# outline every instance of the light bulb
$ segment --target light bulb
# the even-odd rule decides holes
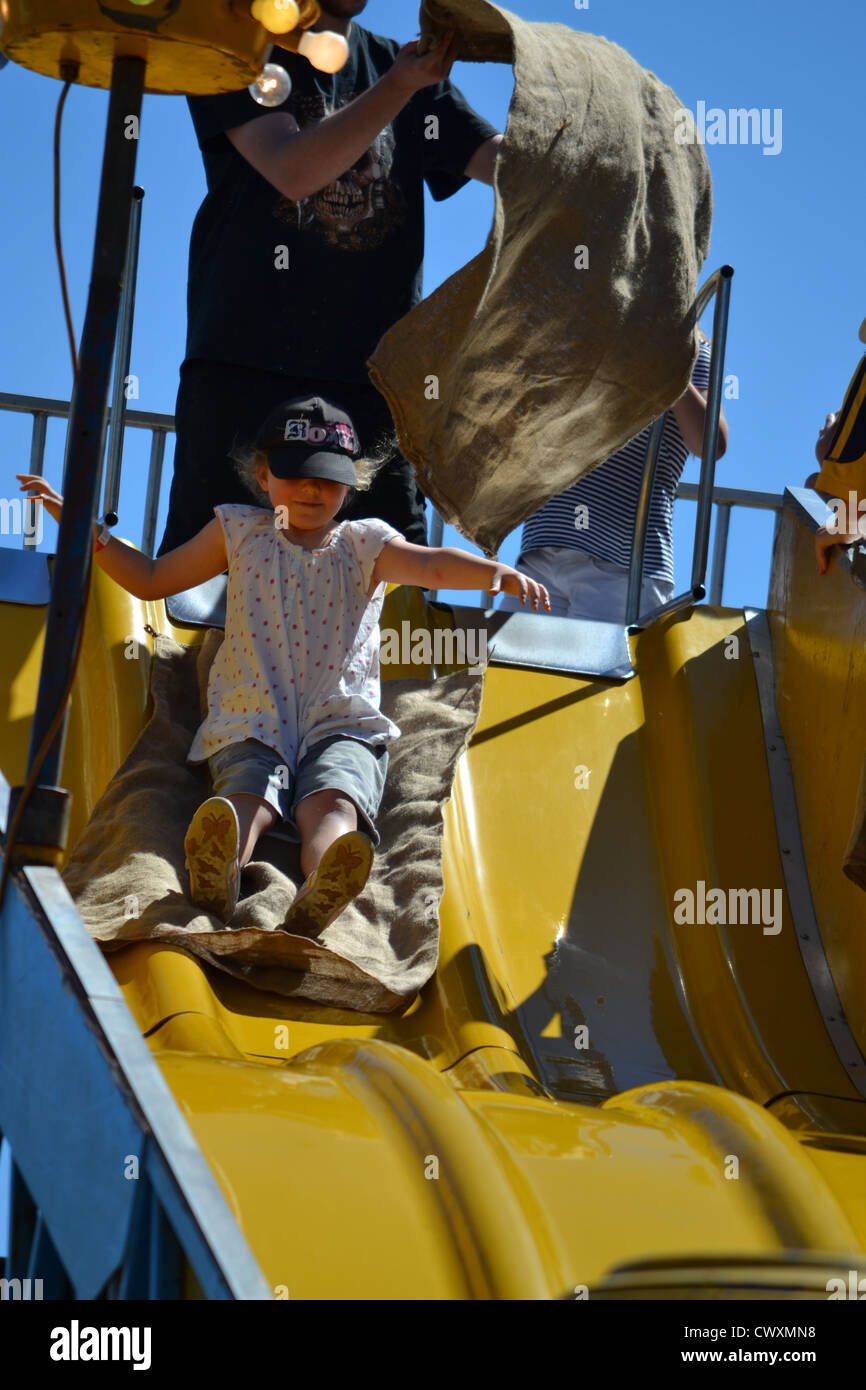
[[[297,26],[300,18],[300,11],[296,0],[254,0],[251,11],[253,18],[257,20],[270,32],[279,34],[289,32]]]
[[[285,69],[280,66],[268,63],[264,68],[260,77],[248,89],[250,94],[257,103],[266,107],[274,107],[283,103],[289,95],[292,89],[291,79]]]
[[[307,31],[301,36],[297,50],[304,55],[315,68],[326,73],[337,73],[345,64],[349,54],[348,44],[343,36],[331,31]]]

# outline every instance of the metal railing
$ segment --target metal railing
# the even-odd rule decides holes
[[[772,511],[776,514],[771,554],[774,548],[784,505],[784,494],[750,489],[713,486],[711,502],[716,509],[716,524],[709,589],[707,596],[710,605],[721,606],[726,565],[730,515],[732,508],[737,506],[749,509]],[[700,485],[691,483],[680,483],[676,495],[677,499],[699,501]],[[641,619],[641,625],[645,625],[650,618]],[[682,602],[690,601],[685,597]]]
[[[122,408],[122,428],[112,433],[112,445],[116,433],[119,448],[126,427],[151,430],[151,448],[146,500],[141,539],[141,550],[149,555],[153,554],[166,436],[174,431],[174,416]],[[33,419],[29,472],[43,477],[47,419],[52,418],[69,419],[70,402],[40,397],[16,395],[0,392],[0,410],[32,415]],[[116,475],[110,472],[106,480],[104,508],[100,515],[115,512],[120,479],[119,460]],[[34,549],[37,541],[25,534],[24,548]],[[112,424],[113,416],[110,408],[107,413],[108,423]],[[66,487],[65,469],[61,492]]]
[[[696,522],[691,584],[687,590],[645,615],[640,615],[640,600],[650,507],[666,413],[656,420],[651,430],[635,525],[626,608],[626,626],[633,631],[706,596],[705,581],[709,543],[709,532],[714,494],[714,478],[723,381],[728,318],[733,269],[725,264],[710,277],[698,293],[692,310],[695,326],[713,295],[715,299],[709,386],[705,416],[700,479],[697,493],[698,513]],[[726,549],[729,512],[725,512],[722,543]]]
[[[783,506],[783,494],[750,489],[714,486],[711,497],[717,516],[708,599],[711,604],[721,605],[726,564],[730,514],[733,507],[774,511],[777,531]],[[123,427],[151,431],[150,462],[140,548],[149,555],[153,555],[166,436],[174,432],[174,416],[151,412],[124,410]],[[68,418],[69,402],[40,397],[14,395],[0,392],[0,410],[32,415],[33,421],[29,472],[43,475],[47,418]],[[442,545],[445,522],[432,507],[429,540],[430,545]],[[699,484],[681,482],[676,495],[677,499],[699,501]],[[116,475],[109,469],[106,485],[106,504],[111,496],[112,479],[116,477],[119,488],[119,460]],[[37,542],[25,534],[24,547],[33,550]],[[481,606],[489,606],[489,596],[482,591]],[[690,589],[676,604],[689,602]]]
[[[723,379],[732,268],[724,265],[709,278],[695,299],[693,314],[696,324],[712,297],[716,297],[708,393],[699,484],[680,483],[676,497],[698,502],[691,586],[667,603],[641,616],[639,607],[649,512],[665,415],[656,420],[651,431],[635,525],[625,622],[633,629],[646,625],[656,618],[707,596],[705,581],[713,506],[717,514],[708,600],[718,606],[722,601],[731,508],[736,506],[775,511],[777,532],[783,504],[783,494],[749,489],[714,487],[714,476]],[[103,514],[111,525],[116,525],[126,427],[149,430],[152,438],[140,549],[153,556],[167,435],[176,429],[172,415],[126,409],[126,395],[133,319],[143,190],[136,186],[132,202],[130,230],[115,358],[112,406],[107,409],[101,452],[100,487],[104,481]],[[29,472],[43,475],[47,418],[69,418],[70,402],[0,393],[0,410],[30,414],[33,420]],[[441,546],[444,532],[443,519],[431,505],[429,544]],[[31,528],[23,528],[25,549],[36,548]],[[105,437],[111,429],[106,470],[104,457]],[[480,606],[487,607],[490,596],[481,590]]]

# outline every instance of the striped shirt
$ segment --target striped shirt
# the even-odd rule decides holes
[[[650,425],[607,460],[538,509],[524,524],[517,567],[528,551],[540,546],[560,546],[583,551],[626,568],[630,565],[637,508],[651,429]],[[648,521],[643,575],[674,582],[672,531],[674,499],[689,452],[672,409],[666,412]],[[691,379],[696,388],[707,391],[709,383],[710,345],[702,339]]]

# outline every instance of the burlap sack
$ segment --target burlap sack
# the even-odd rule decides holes
[[[508,533],[547,500],[612,454],[670,406],[687,388],[698,347],[692,310],[698,274],[709,248],[712,202],[709,168],[701,145],[676,143],[678,98],[619,46],[559,24],[527,22],[485,0],[423,0],[422,30],[435,36],[453,26],[461,35],[460,57],[514,63],[515,86],[497,166],[495,219],[485,250],[395,325],[380,341],[369,363],[372,380],[389,401],[403,453],[414,462],[420,484],[444,518],[491,556]]]
[[[203,712],[209,667],[224,635],[211,629],[199,649],[157,636],[151,674],[153,715],[95,807],[62,875],[92,936],[108,951],[141,939],[166,941],[261,989],[368,1012],[388,1012],[407,1005],[435,970],[438,951],[438,905],[443,887],[441,862],[442,804],[450,794],[456,763],[473,732],[480,709],[482,678],[462,671],[433,681],[410,679],[383,682],[382,708],[402,729],[392,748],[385,794],[377,821],[381,837],[370,878],[362,894],[315,940],[278,930],[302,880],[297,847],[269,835],[261,840],[242,876],[240,901],[230,928],[189,901],[183,839],[194,810],[212,792],[206,766],[193,767],[184,761]]]

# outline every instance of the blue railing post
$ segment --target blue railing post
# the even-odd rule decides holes
[[[47,420],[47,414],[42,411],[34,411],[33,418],[29,473],[39,476],[43,476]],[[35,527],[29,524],[34,518],[36,504],[25,499],[22,505],[29,513],[22,528],[23,532],[25,549],[36,549],[37,543],[34,533]]]

